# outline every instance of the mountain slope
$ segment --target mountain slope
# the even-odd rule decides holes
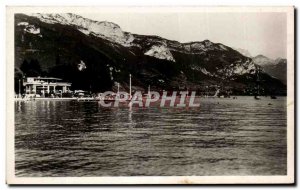
[[[15,67],[20,69],[24,61],[29,62],[36,60],[40,63],[41,71],[37,74],[45,76],[55,76],[71,82],[73,89],[89,90],[96,92],[114,89],[116,82],[120,82],[123,89],[128,90],[128,76],[130,72],[133,77],[133,89],[147,89],[147,85],[151,85],[151,89],[162,90],[180,90],[185,89],[196,90],[200,93],[214,93],[217,87],[225,91],[231,91],[236,94],[252,94],[256,85],[255,72],[259,66],[253,63],[252,59],[244,56],[235,50],[222,44],[209,41],[182,43],[165,39],[158,36],[145,36],[122,31],[120,27],[114,23],[93,21],[74,14],[37,14],[31,15],[15,14]],[[264,93],[286,94],[286,87],[280,81],[262,72],[260,78],[264,79],[261,85]],[[23,71],[23,75],[29,76],[30,72]]]
[[[252,56],[248,50],[240,48],[238,48],[234,49],[243,55],[247,57],[253,58],[252,57]]]
[[[275,60],[273,60],[262,55],[259,55],[253,58],[254,63],[262,67],[263,71],[270,75],[271,76],[278,79],[284,83],[285,85],[287,81],[287,61],[286,59],[278,58]]]

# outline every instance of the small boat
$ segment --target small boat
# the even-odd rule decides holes
[[[277,97],[272,95],[271,94],[271,99],[277,99]]]

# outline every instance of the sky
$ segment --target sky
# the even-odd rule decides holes
[[[286,58],[287,50],[287,18],[285,13],[272,13],[268,12],[260,13],[241,13],[237,12],[233,13],[219,13],[211,12],[207,13],[203,12],[200,13],[194,12],[189,13],[186,12],[182,13],[95,13],[90,14],[88,13],[80,14],[81,16],[99,21],[108,21],[113,22],[119,25],[123,31],[125,31],[137,34],[150,35],[157,35],[171,40],[175,40],[180,42],[201,41],[207,39],[213,42],[223,44],[235,48],[241,48],[249,51],[252,56],[255,56],[261,54],[273,59],[280,57],[282,58]]]

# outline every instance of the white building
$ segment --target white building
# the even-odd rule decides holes
[[[64,93],[70,90],[71,83],[63,82],[62,79],[49,77],[27,77],[23,83],[23,86],[25,86],[25,90],[26,94],[35,94],[54,93]]]

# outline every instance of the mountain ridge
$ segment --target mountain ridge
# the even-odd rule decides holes
[[[283,82],[285,84],[287,84],[287,59],[279,57],[275,59],[272,59],[264,55],[260,54],[259,55],[252,57],[251,57],[254,63],[260,66],[264,72],[265,72],[271,76],[276,78]],[[240,53],[244,55],[245,52],[249,52],[248,51],[240,48],[235,49],[240,52]]]
[[[121,87],[126,89],[128,86],[128,74],[132,73],[135,86],[133,87],[145,89],[149,84],[155,89],[177,90],[175,89],[193,89],[205,94],[205,91],[215,91],[216,88],[222,88],[226,91],[232,91],[237,94],[252,94],[255,84],[254,75],[258,65],[254,64],[251,58],[244,56],[230,47],[220,43],[215,43],[208,40],[197,42],[192,42],[182,43],[157,36],[151,36],[132,34],[128,32],[102,33],[82,32],[83,29],[73,25],[57,23],[47,23],[37,17],[20,14],[15,14],[15,20],[16,68],[20,68],[24,60],[38,59],[41,64],[41,69],[45,75],[53,75],[60,77],[73,83],[74,87],[94,91],[98,91],[114,88],[116,81],[121,82]],[[262,86],[267,94],[273,91],[278,94],[285,94],[286,86],[282,84],[277,80],[269,76],[265,73],[261,73],[266,82]],[[78,71],[81,67],[83,61],[85,69]],[[80,27],[86,26],[81,22]],[[131,36],[129,42],[127,36]],[[110,29],[106,29],[103,31],[110,31]]]
[[[280,80],[285,84],[287,84],[287,59],[281,58],[271,59],[263,55],[259,55],[253,58],[254,63],[262,67],[262,70],[269,74],[271,76],[276,78]]]

